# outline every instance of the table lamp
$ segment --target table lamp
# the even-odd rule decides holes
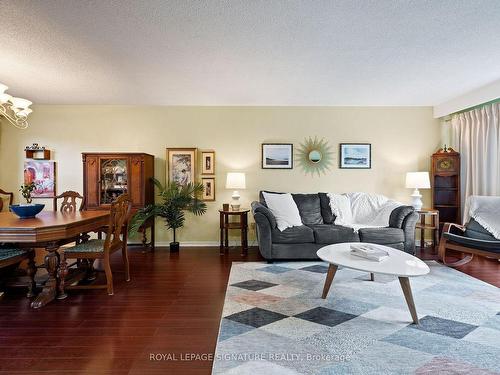
[[[233,211],[238,211],[240,208],[239,198],[241,198],[237,189],[245,189],[246,187],[245,173],[237,172],[231,172],[227,174],[226,185],[226,189],[234,189],[232,196],[232,200],[231,207]]]
[[[414,190],[411,196],[412,198],[412,206],[417,210],[421,210],[423,204],[421,199],[422,197],[418,189],[420,188],[425,189],[429,189],[430,185],[429,172],[408,172],[406,175],[406,188],[410,188],[414,189]]]

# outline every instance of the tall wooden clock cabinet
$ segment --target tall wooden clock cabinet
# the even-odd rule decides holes
[[[82,153],[85,206],[85,210],[108,210],[112,201],[122,194],[128,193],[132,202],[132,214],[147,205],[154,203],[154,185],[152,181],[154,174],[154,156],[146,153]],[[150,220],[141,229],[143,246],[147,245],[146,229],[151,228],[151,239],[149,245],[154,250],[154,220]]]
[[[433,208],[439,211],[440,223],[440,230],[445,222],[461,223],[461,204],[460,181],[460,154],[450,148],[441,149],[432,155],[432,169],[431,173],[432,195]]]

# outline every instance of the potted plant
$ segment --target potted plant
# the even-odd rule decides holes
[[[45,206],[44,204],[32,204],[32,192],[36,189],[36,185],[34,182],[28,183],[30,184],[25,183],[21,186],[19,190],[26,201],[26,204],[12,205],[10,207],[11,211],[13,212],[22,219],[31,218],[35,217],[38,213],[42,211]]]
[[[185,211],[190,212],[196,215],[203,215],[207,208],[205,203],[198,198],[203,192],[203,185],[200,183],[189,183],[185,185],[181,185],[174,181],[164,186],[157,180],[153,179],[154,184],[159,190],[159,196],[161,199],[161,203],[150,205],[138,210],[130,222],[130,233],[136,233],[143,224],[148,220],[155,217],[159,217],[163,218],[168,229],[173,229],[173,240],[170,244],[170,252],[179,252],[179,243],[176,239],[176,230],[184,226],[185,218]]]

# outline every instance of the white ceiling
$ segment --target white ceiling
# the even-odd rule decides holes
[[[65,104],[232,105],[435,105],[500,78],[500,0],[360,0],[354,1],[314,0],[221,0],[217,1],[113,0],[0,0],[0,81],[10,86],[13,94],[31,99],[36,103]]]

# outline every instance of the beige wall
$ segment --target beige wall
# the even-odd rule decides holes
[[[162,182],[165,178],[165,147],[193,147],[216,150],[216,202],[208,202],[209,211],[201,218],[189,218],[179,237],[184,242],[214,242],[218,240],[218,209],[224,202],[230,202],[231,191],[225,189],[225,174],[229,171],[245,171],[247,176],[247,189],[241,192],[243,204],[247,206],[256,198],[259,189],[298,192],[332,191],[337,192],[356,191],[377,192],[408,203],[411,191],[404,187],[405,172],[430,169],[430,156],[440,144],[440,128],[438,119],[433,119],[431,107],[191,107],[76,106],[34,106],[30,129],[18,130],[4,121],[0,124],[0,188],[16,192],[23,176],[24,147],[35,142],[52,150],[53,159],[57,161],[57,191],[82,190],[82,172],[81,151],[127,151],[146,152],[155,155],[155,175]],[[297,167],[292,170],[261,170],[261,142],[294,142],[295,149],[308,136],[326,137],[334,153],[334,166],[328,174],[321,177],[308,177]],[[342,142],[372,142],[372,170],[342,170],[338,168],[338,145]],[[158,241],[168,242],[171,235],[160,225],[157,230]],[[430,194],[428,190],[424,194],[424,205],[430,205]]]

